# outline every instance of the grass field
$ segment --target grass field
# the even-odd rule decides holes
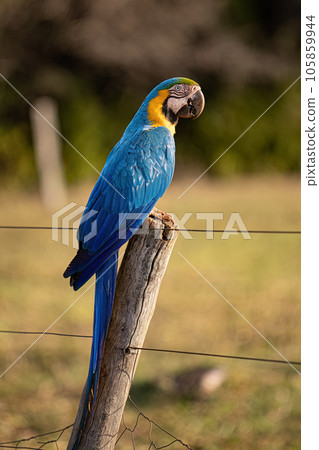
[[[144,345],[153,347],[281,359],[277,352],[181,257],[180,252],[286,359],[300,360],[300,237],[293,235],[253,235],[251,240],[244,240],[240,234],[223,241],[217,233],[212,240],[207,240],[204,234],[193,234],[194,239],[187,240],[180,236],[173,252],[160,292],[157,307]],[[131,393],[133,399],[144,414],[194,449],[300,449],[300,375],[288,365],[144,352],[141,357]],[[90,339],[44,336],[4,375],[0,382],[1,404],[0,442],[15,440],[65,427],[73,422],[88,368]],[[72,291],[61,275],[74,253],[73,249],[51,240],[51,231],[31,231],[1,230],[0,280],[2,305],[0,323],[0,329],[43,331],[82,293]],[[157,206],[180,217],[186,212],[193,213],[186,227],[204,228],[205,223],[195,219],[195,212],[223,212],[225,220],[216,223],[216,228],[223,228],[231,212],[238,212],[249,229],[300,229],[300,186],[298,177],[265,176],[211,180],[203,179],[180,199],[178,197],[192,180],[182,179],[174,182]],[[36,195],[1,191],[0,224],[51,225],[50,215],[44,212]],[[227,375],[223,384],[210,397],[202,398],[195,391],[181,394],[174,389],[173,380],[176,375],[198,367],[220,367]],[[91,334],[94,291],[92,287],[49,331],[85,334]],[[1,334],[1,373],[35,340],[36,336]],[[148,420],[141,418],[133,434],[136,449],[148,449],[150,444]],[[92,186],[88,184],[72,188],[69,199],[84,205]],[[151,437],[158,447],[168,444],[172,439],[153,425]],[[138,413],[129,403],[124,413],[127,426],[134,426]],[[131,433],[126,432],[116,447],[122,450],[133,448]],[[59,449],[65,449],[69,434],[68,430],[59,440]],[[35,449],[39,446],[34,440],[27,444]],[[55,444],[48,444],[45,449],[56,449]],[[184,448],[176,443],[167,448]]]

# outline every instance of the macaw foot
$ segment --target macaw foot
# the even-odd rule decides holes
[[[167,239],[169,235],[172,236],[171,229],[173,228],[177,230],[178,230],[178,228],[172,216],[166,212],[162,211],[157,208],[154,207],[149,215],[150,218],[154,220],[154,222],[159,221],[165,225],[165,227],[163,231],[163,239]],[[154,228],[157,228],[156,224]]]
[[[173,217],[169,214],[166,212],[162,211],[155,207],[151,210],[150,217],[162,220],[163,221],[169,222],[173,222],[174,223]]]

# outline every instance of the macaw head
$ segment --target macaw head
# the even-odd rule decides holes
[[[199,85],[192,80],[185,78],[173,78],[164,82],[157,88],[159,93],[164,90],[166,97],[165,101],[163,103],[163,112],[166,118],[173,124],[177,123],[178,118],[197,118],[203,111],[205,102],[203,94]],[[167,86],[165,90],[165,86]]]
[[[202,113],[205,102],[203,94],[199,85],[194,81],[190,79],[181,77],[177,77],[166,80],[154,88],[146,98],[128,128],[128,132],[136,128],[136,126],[148,126],[153,127],[164,126],[170,130],[173,135],[179,118],[196,118]]]
[[[146,98],[125,131],[124,136],[128,134],[133,133],[140,128],[150,128],[162,126],[168,128],[173,135],[179,118],[196,118],[202,113],[205,102],[203,94],[199,85],[194,81],[190,79],[181,77],[176,77],[167,80],[161,83],[152,90]]]
[[[188,78],[176,77],[165,81],[160,84],[151,92],[147,98],[148,102],[147,112],[149,121],[152,126],[166,126],[174,133],[179,118],[196,118],[202,113],[205,102],[201,87],[194,81]]]

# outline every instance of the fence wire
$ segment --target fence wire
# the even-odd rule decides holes
[[[40,434],[26,438],[23,438],[19,440],[8,441],[4,442],[0,442],[0,448],[7,448],[28,449],[41,449],[45,448],[48,444],[55,444],[56,448],[59,449],[58,442],[65,432],[67,430],[73,427],[74,423],[60,429],[42,434]],[[31,441],[35,441],[36,444],[40,445],[36,447],[22,446],[19,444],[22,444]],[[47,441],[43,442],[37,439],[52,435],[58,435],[54,438],[52,438]]]
[[[193,449],[181,439],[174,435],[144,414],[131,397],[132,396],[128,396],[128,400],[130,404],[135,410],[137,414],[134,424],[131,426],[127,425],[124,412],[122,422],[115,445],[116,448],[121,440],[127,448],[128,442],[131,444],[131,449],[136,450],[136,437],[135,435],[143,425],[142,421],[147,423],[148,427],[148,441],[147,445],[149,450],[154,449],[160,450],[174,446],[174,448],[179,448],[183,447],[189,450]],[[51,444],[51,448],[55,447],[58,450],[60,450],[59,441],[65,433],[68,430],[72,428],[74,424],[71,424],[63,428],[49,432],[17,440],[8,441],[4,442],[0,442],[0,448],[14,449],[37,450],[47,448]],[[160,432],[162,436],[154,437],[154,429]],[[125,437],[129,437],[127,442],[123,442]],[[48,440],[44,441],[43,437],[48,437]],[[30,445],[25,445],[26,443],[30,443]],[[160,440],[164,442],[159,443]]]
[[[301,361],[282,360],[257,357],[250,356],[232,355],[221,354],[204,352],[199,352],[183,350],[143,347],[142,347],[129,346],[128,349],[123,349],[123,351],[130,349],[145,351],[149,351],[166,353],[199,356],[212,357],[219,358],[232,359],[246,361],[264,362],[271,363],[288,364],[301,365]],[[92,335],[71,334],[54,332],[29,331],[9,330],[0,330],[0,334],[11,334],[34,335],[44,335],[65,337],[80,338],[87,338],[92,339]]]
[[[192,450],[190,446],[184,442],[179,438],[175,436],[157,423],[144,414],[129,395],[128,400],[134,408],[138,414],[137,415],[136,420],[132,428],[127,425],[125,419],[125,414],[123,414],[122,421],[122,426],[123,428],[118,437],[116,444],[127,434],[129,434],[133,450],[135,447],[135,443],[134,434],[137,430],[139,425],[141,424],[141,420],[147,421],[149,429],[148,432],[148,438],[149,442],[148,450],[153,448],[158,450],[170,447],[175,444],[178,444],[178,448],[183,447]],[[160,431],[162,435],[162,439],[164,438],[169,441],[164,444],[156,443],[155,439],[153,436],[153,430],[156,429]]]
[[[229,233],[236,234],[240,233],[253,234],[281,234],[300,235],[302,231],[298,230],[234,230],[210,229],[180,228],[171,231],[182,232],[189,232],[212,233]],[[4,225],[0,225],[0,229],[23,230],[60,230],[77,231],[79,228],[69,227],[63,227],[41,226],[22,226]]]

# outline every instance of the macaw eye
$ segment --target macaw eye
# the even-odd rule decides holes
[[[183,88],[179,85],[176,85],[175,88],[176,91],[179,91]]]

